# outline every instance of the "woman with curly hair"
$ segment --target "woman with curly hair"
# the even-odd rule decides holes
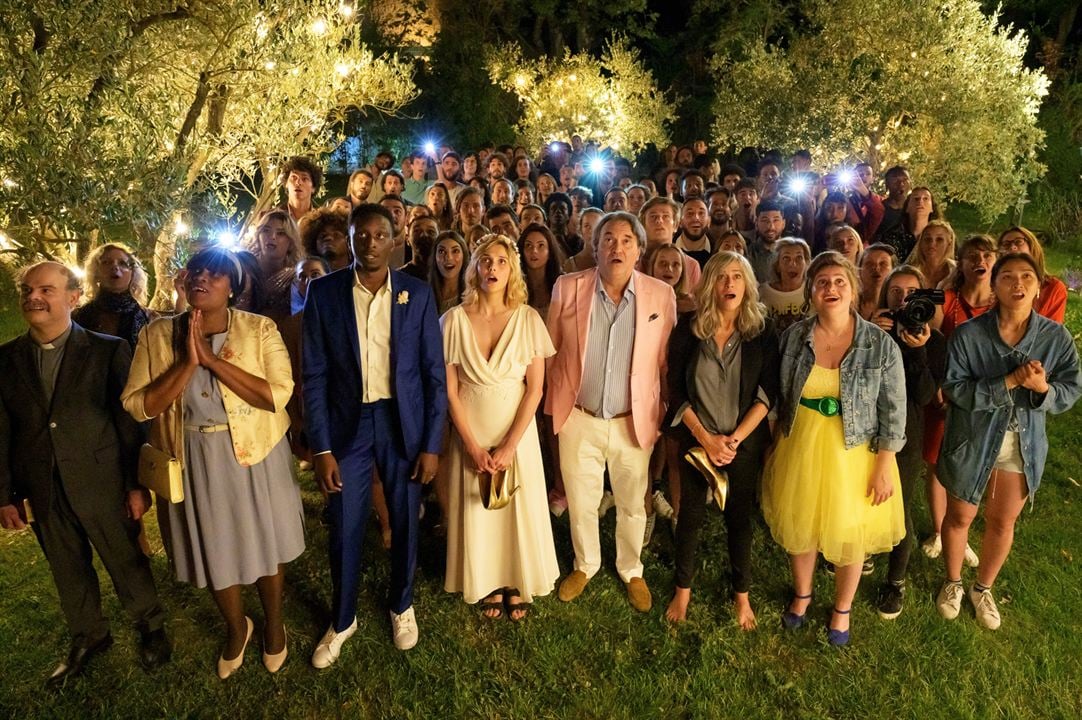
[[[94,249],[87,257],[84,265],[86,281],[85,297],[88,301],[73,312],[72,319],[85,329],[124,338],[134,350],[140,330],[153,319],[152,313],[144,306],[147,298],[147,275],[138,259],[128,247],[117,243],[109,243]]]

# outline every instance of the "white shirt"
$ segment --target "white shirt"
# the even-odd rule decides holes
[[[385,282],[374,294],[365,288],[354,273],[353,296],[357,329],[362,380],[363,402],[368,403],[392,398],[392,390],[390,360],[391,305],[392,299],[391,276],[389,271]]]

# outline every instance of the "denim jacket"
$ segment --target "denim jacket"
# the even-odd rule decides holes
[[[1032,311],[1026,333],[1015,347],[1008,346],[998,334],[998,312],[990,311],[960,325],[950,337],[944,392],[949,401],[944,440],[938,466],[940,479],[951,494],[968,503],[979,504],[1013,414],[1017,422],[1022,459],[1030,498],[1039,486],[1047,456],[1046,413],[1060,413],[1069,409],[1082,393],[1078,355],[1071,334],[1061,325]],[[1028,360],[1040,360],[1046,372],[1049,390],[1041,395],[1023,387],[1006,390],[1006,375]]]
[[[846,449],[869,443],[872,450],[900,451],[905,444],[906,402],[906,383],[900,349],[886,332],[855,314],[855,326],[853,342],[840,364],[841,414]],[[813,338],[817,318],[812,316],[790,326],[781,337],[781,381],[778,405],[780,426],[787,437],[791,432],[803,388],[815,362]]]

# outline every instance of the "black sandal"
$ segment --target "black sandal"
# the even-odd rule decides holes
[[[486,620],[497,620],[503,617],[504,611],[504,594],[502,589],[491,593],[482,600],[479,604],[482,618]],[[485,614],[487,611],[496,610],[498,614],[492,615]],[[492,600],[495,595],[500,595],[500,600]]]
[[[505,606],[508,614],[508,618],[513,622],[520,622],[527,617],[532,604],[524,602],[512,602],[508,599],[514,596],[520,596],[519,590],[515,588],[505,588],[503,592],[505,600]],[[517,618],[513,616],[515,611],[522,611],[523,615]]]

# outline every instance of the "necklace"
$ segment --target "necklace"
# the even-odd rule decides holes
[[[832,350],[837,342],[845,338],[849,335],[849,329],[848,325],[839,333],[830,334],[822,325],[817,323],[816,327],[816,331],[821,336],[824,341],[824,349],[828,352]]]

